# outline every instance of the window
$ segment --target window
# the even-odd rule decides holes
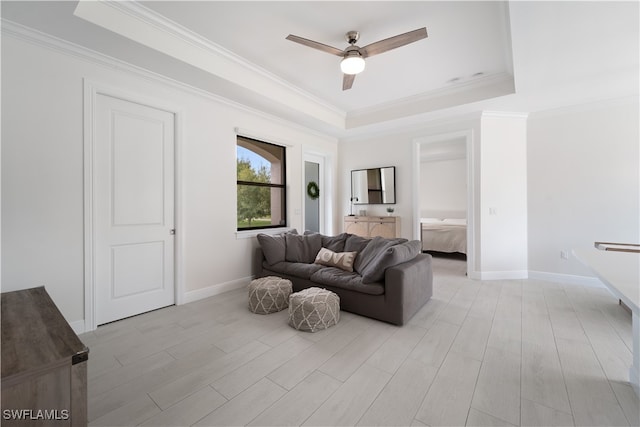
[[[237,141],[237,231],[281,227],[286,226],[286,186],[285,173],[286,169],[285,156],[285,147],[238,136]]]

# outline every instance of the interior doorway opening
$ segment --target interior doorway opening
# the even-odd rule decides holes
[[[325,170],[325,157],[319,154],[305,153],[303,160],[303,224],[304,230],[313,232],[326,233],[327,223],[327,216],[326,212],[327,208],[329,190]]]
[[[306,190],[305,199],[305,230],[316,232],[320,232],[320,204],[319,183],[320,164],[309,161],[305,161],[305,186]]]
[[[439,257],[466,262],[466,274],[471,277],[474,263],[473,226],[474,199],[473,194],[473,182],[472,133],[463,131],[426,137],[415,140],[414,187],[414,238],[421,241],[423,252]]]

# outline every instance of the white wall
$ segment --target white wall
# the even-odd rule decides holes
[[[2,291],[45,285],[69,322],[83,320],[84,286],[83,279],[83,77],[181,107],[185,117],[181,141],[181,167],[183,227],[177,231],[184,244],[184,289],[194,298],[249,278],[254,239],[235,238],[235,126],[262,137],[288,144],[290,226],[301,228],[303,204],[303,152],[324,153],[328,172],[327,194],[333,195],[326,205],[333,206],[334,233],[342,230],[342,217],[349,212],[350,170],[381,166],[396,166],[397,215],[401,217],[401,236],[415,237],[413,175],[416,159],[415,144],[419,138],[468,130],[473,139],[472,163],[476,185],[474,192],[477,264],[471,268],[480,272],[516,271],[523,266],[529,270],[569,275],[591,275],[574,260],[560,261],[559,251],[592,244],[594,240],[640,241],[638,122],[638,103],[608,104],[535,114],[529,117],[528,130],[518,119],[511,123],[495,117],[472,118],[436,123],[368,138],[354,138],[340,142],[287,123],[121,69],[120,66],[101,65],[74,55],[2,36]],[[371,214],[385,215],[384,205],[366,207]],[[498,256],[503,253],[512,262],[506,266]],[[489,216],[489,208],[496,208],[497,215]]]
[[[290,225],[298,228],[302,226],[303,186],[303,151],[325,154],[329,170],[335,171],[336,140],[306,130],[296,125],[240,108],[199,93],[115,66],[102,65],[65,51],[55,50],[2,35],[2,290],[7,291],[44,285],[68,321],[76,323],[84,318],[83,235],[83,78],[179,107],[184,118],[182,131],[179,135],[181,197],[177,210],[183,214],[177,237],[182,241],[182,278],[186,300],[209,295],[221,288],[239,283],[249,278],[255,238],[238,239],[236,235],[236,127],[251,132],[253,136],[287,144],[289,216]],[[333,181],[336,176],[332,173],[326,180]]]
[[[480,266],[481,278],[493,279],[527,277],[527,160],[526,156],[527,136],[527,115],[504,113],[498,113],[483,113],[481,121],[480,164],[480,202],[478,209],[480,223],[475,225],[480,227],[481,242],[480,249]]]
[[[467,162],[466,158],[434,161],[425,161],[421,162],[420,173],[420,211],[456,211],[463,212],[466,216],[467,206]]]
[[[384,166],[396,166],[396,202],[394,215],[400,217],[401,223],[401,236],[408,239],[416,238],[418,231],[414,222],[419,220],[419,214],[415,218],[415,207],[419,200],[418,194],[414,193],[415,181],[420,176],[413,177],[419,163],[419,155],[416,151],[416,141],[438,135],[475,130],[479,134],[479,115],[474,114],[457,119],[434,123],[427,123],[422,127],[383,134],[372,138],[361,137],[341,140],[339,144],[338,193],[338,221],[341,231],[343,223],[342,218],[349,213],[350,181],[350,171],[353,170]],[[366,209],[369,215],[386,215],[385,209],[387,205],[368,205],[360,207],[355,205],[354,209]]]
[[[474,170],[475,186],[474,239],[475,261],[470,270],[482,278],[511,277],[528,273],[530,277],[564,281],[589,282],[593,274],[570,255],[570,260],[561,260],[560,252],[591,245],[597,240],[640,243],[640,141],[638,118],[640,114],[637,97],[627,99],[599,102],[534,113],[527,117],[505,114],[484,114],[481,119],[439,124],[425,124],[424,128],[376,137],[341,141],[339,148],[339,200],[343,213],[348,213],[349,170],[381,165],[395,165],[398,178],[398,202],[396,212],[402,219],[402,236],[414,239],[410,185],[412,164],[417,153],[409,149],[415,141],[438,139],[438,135],[468,130],[473,134],[472,166]],[[374,214],[383,214],[383,206],[371,206],[367,209]]]
[[[595,241],[640,243],[640,164],[638,119],[639,115],[638,98],[634,98],[532,114],[529,119],[527,156],[528,166],[529,267],[531,271],[573,276],[591,276],[593,275],[572,256],[567,260],[562,260],[559,253],[579,247],[592,247]]]
[[[401,217],[401,235],[406,236],[411,235],[410,221],[411,207],[411,165],[409,161],[411,150],[410,141],[394,139],[395,143],[391,144],[384,138],[376,140],[341,141],[339,145],[339,157],[338,180],[339,185],[338,198],[339,231],[344,231],[343,217],[349,214],[350,206],[351,184],[350,180],[352,170],[391,166],[395,166],[396,203],[394,215]],[[386,207],[391,205],[354,205],[353,209],[355,214],[362,210],[366,210],[368,215],[386,215]],[[375,150],[370,149],[375,144]]]
[[[527,250],[526,123],[526,115],[514,113],[483,113],[482,115],[450,122],[426,124],[423,129],[415,129],[409,132],[382,136],[376,138],[341,141],[339,148],[340,168],[339,177],[344,177],[340,199],[348,201],[349,179],[349,170],[377,166],[383,163],[396,166],[398,197],[396,214],[402,217],[402,238],[417,238],[415,213],[420,211],[413,206],[419,202],[418,186],[413,184],[412,171],[419,166],[417,158],[419,151],[415,146],[446,139],[448,135],[468,134],[471,141],[471,148],[468,152],[472,186],[468,186],[471,196],[473,214],[467,218],[472,232],[469,243],[471,247],[468,270],[470,277],[485,279],[518,278],[527,276]],[[383,206],[370,205],[368,211],[374,214],[382,214]],[[348,203],[343,202],[345,207],[348,213]],[[420,179],[417,173],[415,179]]]

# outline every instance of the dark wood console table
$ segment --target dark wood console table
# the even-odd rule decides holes
[[[51,299],[44,287],[1,293],[1,360],[2,418],[1,422],[3,426],[87,426],[87,363],[89,351],[73,331]]]

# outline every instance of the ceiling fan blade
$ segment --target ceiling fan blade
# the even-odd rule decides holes
[[[291,34],[286,37],[287,41],[288,40],[313,48],[338,56],[344,56],[344,51],[331,46],[297,36]]]
[[[354,74],[344,74],[343,77],[343,91],[346,90],[351,89],[356,75]]]
[[[428,37],[426,27],[424,27],[419,29],[395,36],[370,44],[359,49],[360,53],[365,57],[376,55],[414,42]]]

